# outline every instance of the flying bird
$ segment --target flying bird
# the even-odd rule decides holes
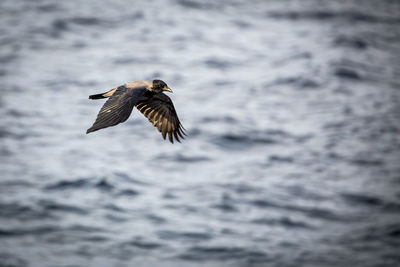
[[[89,99],[99,99],[108,98],[98,114],[93,126],[88,129],[86,134],[108,127],[113,126],[126,121],[135,106],[161,133],[165,140],[167,135],[172,144],[175,138],[179,143],[181,137],[183,140],[185,134],[184,129],[180,122],[171,99],[162,91],[172,92],[165,82],[158,80],[150,81],[135,81],[127,83],[104,93],[92,95],[89,96]]]

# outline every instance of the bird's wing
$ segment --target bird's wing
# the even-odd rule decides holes
[[[91,128],[88,129],[86,133],[89,133],[104,128],[116,125],[123,122],[127,120],[131,113],[134,106],[137,102],[145,90],[145,87],[127,88],[121,85],[105,103],[98,114],[96,120]]]
[[[183,139],[185,134],[184,129],[180,122],[171,99],[166,95],[162,93],[158,93],[150,97],[140,101],[136,105],[137,109],[143,114],[162,134],[162,135],[165,140],[167,133],[169,139],[172,144],[173,142],[173,136],[180,143],[179,136]]]

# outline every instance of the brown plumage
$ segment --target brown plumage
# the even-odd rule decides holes
[[[88,133],[119,124],[127,120],[131,113],[135,105],[142,114],[160,131],[165,140],[167,136],[172,144],[174,139],[180,142],[180,138],[184,139],[184,129],[180,122],[171,99],[162,92],[164,91],[173,92],[162,80],[154,80],[152,81],[140,81],[130,82],[104,93],[89,96],[89,99],[100,99],[109,97],[101,109],[92,127],[87,130]]]

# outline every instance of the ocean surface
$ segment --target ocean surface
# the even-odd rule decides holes
[[[349,0],[335,1],[301,0],[241,1],[187,0],[109,1],[1,0],[0,9],[0,267],[224,266],[400,266],[400,1]],[[86,135],[104,101],[89,100],[87,95],[101,93],[131,80],[150,80],[163,79],[175,91],[170,95],[188,136],[182,143],[169,144],[137,109],[126,123]]]

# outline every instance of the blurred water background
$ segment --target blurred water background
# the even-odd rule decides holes
[[[400,1],[320,1],[316,0],[228,1],[189,0],[105,1],[1,0],[0,5],[0,139],[0,267],[87,266],[395,266],[400,263]],[[86,135],[104,101],[87,100],[88,95],[103,92],[130,80],[163,79],[174,91],[171,97],[189,137],[182,143],[173,145],[163,140],[155,128],[135,109],[127,123]]]

